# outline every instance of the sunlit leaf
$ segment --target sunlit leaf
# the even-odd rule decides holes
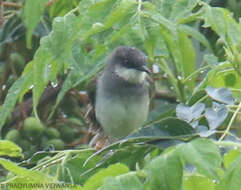
[[[22,153],[22,149],[12,142],[10,141],[4,140],[0,140],[0,156],[18,157],[22,156],[21,151]]]

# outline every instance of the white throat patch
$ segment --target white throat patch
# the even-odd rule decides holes
[[[146,78],[146,74],[145,72],[130,68],[128,68],[120,66],[117,65],[115,68],[115,73],[121,78],[131,83],[135,83],[136,84],[144,82],[145,78]]]

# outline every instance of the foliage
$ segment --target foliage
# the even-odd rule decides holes
[[[10,184],[29,184],[48,185],[53,182],[64,185],[69,184],[74,185],[62,189],[124,189],[153,190],[157,189],[170,190],[208,189],[213,190],[240,189],[240,123],[239,118],[241,106],[240,98],[241,70],[241,24],[235,20],[240,16],[238,10],[232,9],[234,2],[226,4],[234,13],[235,19],[227,8],[213,7],[207,2],[199,0],[155,0],[149,1],[137,0],[75,0],[68,4],[63,0],[50,1],[42,0],[33,1],[27,0],[18,4],[19,10],[8,9],[4,14],[5,21],[0,31],[0,61],[4,63],[0,68],[0,98],[6,98],[0,109],[0,126],[1,132],[0,149],[0,163],[4,169],[0,170],[2,185],[6,185],[6,189],[14,189]],[[179,104],[156,100],[147,122],[140,130],[119,141],[96,152],[92,149],[86,148],[86,123],[83,114],[88,109],[80,91],[86,90],[86,85],[102,68],[106,62],[106,58],[113,48],[120,45],[136,46],[148,55],[148,65],[155,71],[152,75],[157,93],[164,88],[168,94],[174,94],[174,98]],[[43,98],[49,88],[60,89],[54,102],[43,103]],[[33,110],[35,117],[31,116],[32,109],[27,113],[21,104],[30,100],[33,104]],[[13,119],[17,111],[24,116],[17,121]],[[15,47],[22,47],[23,52],[16,52]],[[27,189],[35,189],[29,185]],[[10,82],[11,76],[15,78]]]

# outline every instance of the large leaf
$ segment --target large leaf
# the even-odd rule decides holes
[[[143,185],[134,172],[132,172],[116,177],[107,177],[104,181],[104,182],[103,186],[98,189],[100,190],[122,190],[126,189],[131,190],[143,190]]]
[[[45,5],[48,0],[37,0],[33,1],[31,0],[27,0],[24,7],[24,20],[26,24],[27,28],[27,38],[26,36],[27,43],[27,47],[30,48],[31,48],[31,40],[32,34],[35,28],[39,22],[41,18],[45,8]]]
[[[77,18],[73,14],[69,14],[64,17],[59,17],[54,20],[53,26],[53,30],[50,35],[42,39],[40,47],[34,56],[33,65],[34,80],[33,97],[34,110],[36,114],[36,107],[41,94],[46,86],[50,80],[54,80],[59,72],[69,65],[71,61],[71,50],[73,42],[77,35],[77,31],[78,27]]]
[[[191,41],[185,33],[181,31],[179,31],[179,46],[182,56],[182,65],[183,63],[184,76],[185,78],[192,74],[195,70],[195,61],[196,59],[195,54],[195,50],[193,46]],[[191,92],[192,92],[193,89],[195,84],[195,78],[193,77],[192,79],[187,81],[187,84]]]
[[[172,152],[168,152],[152,160],[150,163],[145,166],[144,170],[146,171],[147,175],[147,179],[146,183],[149,188],[149,189],[156,190],[161,190],[159,189],[166,190],[181,190],[182,188],[182,184],[183,170],[182,163],[178,156],[174,153]]]
[[[196,174],[189,176],[185,178],[184,183],[184,189],[187,190],[192,190],[197,189],[197,190],[201,189],[210,190],[215,190],[215,183],[211,179],[201,175],[194,175]]]
[[[9,116],[13,109],[19,97],[23,90],[25,90],[26,83],[28,83],[31,76],[31,74],[28,74],[21,77],[17,80],[14,83],[9,90],[8,93],[7,97],[6,97],[3,105],[0,111],[0,131],[4,124],[8,116]]]
[[[103,184],[105,176],[106,177],[113,177],[129,172],[129,169],[125,165],[116,163],[118,164],[110,165],[108,168],[100,170],[100,171],[96,173],[88,179],[84,186],[84,189],[89,190],[95,190]]]
[[[217,186],[216,190],[225,190],[230,189],[235,190],[239,190],[241,185],[241,180],[240,182],[241,174],[241,157],[240,154],[230,167],[220,181],[220,182]]]
[[[202,139],[200,138],[195,140],[194,140],[186,144],[182,144],[177,146],[177,149],[178,153],[181,157],[186,163],[191,164],[197,168],[198,172],[214,179],[218,179],[217,173],[217,169],[221,167],[221,155],[220,155],[218,147],[211,141],[206,139]]]

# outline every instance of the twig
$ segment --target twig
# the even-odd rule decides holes
[[[3,2],[3,5],[7,7],[21,8],[23,8],[23,5],[21,4],[16,3],[12,2]],[[1,1],[2,0],[0,0],[0,1]]]
[[[155,92],[155,99],[159,99],[166,100],[171,103],[178,103],[175,96],[174,96],[167,92],[161,91],[157,91],[159,92]]]
[[[220,136],[219,141],[222,141],[228,133],[234,121],[234,120],[236,117],[238,113],[241,108],[241,102],[240,102],[237,109],[236,110],[233,115],[225,131],[221,137]]]

